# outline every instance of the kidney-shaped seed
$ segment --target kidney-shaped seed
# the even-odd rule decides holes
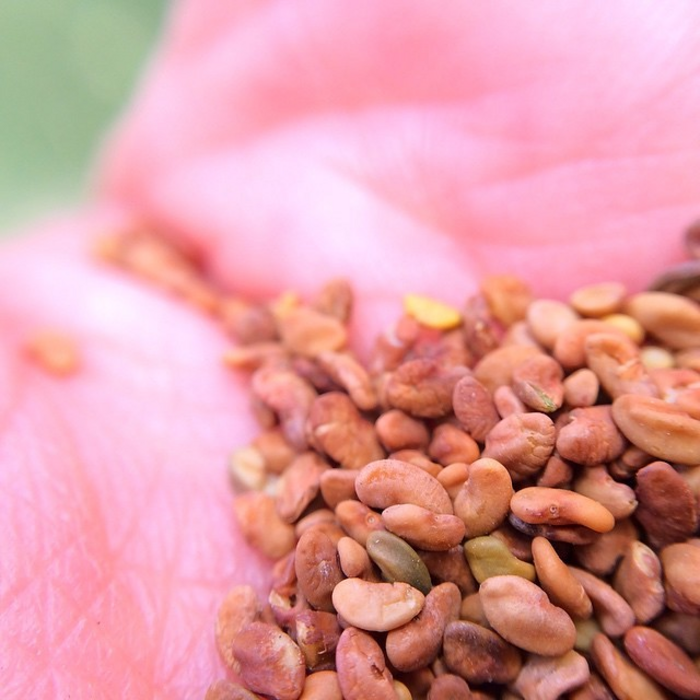
[[[635,664],[655,680],[681,698],[694,699],[700,698],[700,670],[683,650],[657,631],[647,627],[637,626],[632,628],[625,634],[624,641],[625,649]]]
[[[615,399],[612,406],[613,419],[620,430],[633,444],[651,455],[669,462],[677,462],[687,464],[700,464],[700,421],[690,417],[685,411],[660,399],[638,395],[628,394]]]
[[[445,514],[453,514],[452,504],[448,494],[438,480],[419,467],[409,463],[393,459],[385,459],[371,462],[361,469],[355,484],[357,494],[361,501],[372,508],[384,509],[396,504],[409,503],[421,506],[436,513]]]
[[[426,598],[424,607],[420,614],[403,626],[388,632],[386,639],[386,650],[388,658],[396,669],[405,673],[429,666],[436,658],[440,650],[446,625],[458,618],[461,601],[461,593],[454,583],[444,583],[433,588]]]
[[[470,683],[478,684],[485,683],[510,683],[517,677],[522,663],[519,651],[493,631],[473,622],[460,620],[449,623],[444,634],[443,650],[446,664],[448,669],[462,677]]]
[[[373,631],[386,631],[397,628],[413,619],[423,609],[425,597],[422,593],[408,584],[402,582],[392,583],[375,583],[356,578],[342,580],[335,588],[332,595],[332,602],[339,615],[349,624],[364,630]]]
[[[563,525],[581,525],[597,532],[602,533],[612,530],[615,524],[615,520],[611,513],[602,505],[596,501],[573,491],[543,487],[527,487],[515,493],[511,500],[511,509],[514,515],[527,523],[536,524]]]
[[[233,643],[233,654],[239,665],[241,678],[247,687],[255,692],[273,696],[281,700],[297,700],[303,689],[306,670],[302,653],[292,638],[275,625],[262,622],[252,622],[239,632]]]
[[[350,626],[341,634],[336,651],[336,661],[338,680],[343,698],[347,700],[364,700],[371,698],[378,700],[399,700],[394,687],[392,674],[386,666],[386,660],[379,644],[368,634]]]
[[[425,508],[412,504],[399,504],[385,509],[382,513],[382,519],[387,529],[409,542],[412,546],[431,551],[445,551],[461,542],[465,534],[465,524],[457,515],[437,514]]]
[[[506,575],[491,577],[481,584],[479,593],[484,612],[490,624],[503,638],[522,649],[543,656],[560,656],[573,649],[576,638],[576,629],[572,620],[564,610],[552,604],[543,590],[537,585],[518,576]]]
[[[585,658],[574,650],[560,657],[550,657],[530,656],[518,676],[513,688],[520,693],[523,698],[542,700],[556,700],[569,691],[584,684],[590,676],[589,666]]]

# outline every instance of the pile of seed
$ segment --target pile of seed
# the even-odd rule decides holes
[[[218,315],[238,343],[225,358],[230,367],[251,372],[252,407],[262,427],[258,437],[230,457],[237,520],[247,541],[274,561],[270,595],[262,600],[250,586],[235,586],[221,604],[216,622],[216,642],[222,658],[239,681],[219,680],[209,688],[205,699],[369,700],[522,698],[526,700],[700,698],[700,311],[697,261],[668,272],[647,292],[631,294],[619,283],[604,283],[576,290],[567,302],[534,298],[524,282],[509,276],[490,277],[460,309],[420,296],[407,296],[402,316],[378,338],[365,365],[347,348],[352,289],[342,281],[331,282],[308,304],[289,293],[265,305],[217,299],[188,263],[153,241],[138,238],[108,245],[106,257],[164,285]],[[689,250],[696,252],[699,230],[689,233]]]

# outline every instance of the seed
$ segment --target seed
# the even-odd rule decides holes
[[[485,615],[493,629],[505,639],[521,649],[543,656],[560,656],[573,649],[576,636],[576,630],[572,620],[565,611],[551,603],[544,591],[535,584],[518,576],[507,575],[490,577],[482,583],[479,592]]]
[[[428,297],[415,294],[407,294],[404,298],[404,308],[407,314],[422,324],[430,328],[445,330],[457,327],[461,322],[461,315],[458,310],[441,302]]]
[[[605,282],[579,288],[569,297],[569,302],[573,309],[583,316],[599,318],[614,313],[619,309],[626,294],[626,289],[623,284],[616,282]]]
[[[371,698],[378,700],[398,700],[398,696],[394,687],[392,674],[386,666],[386,661],[380,646],[371,636],[360,630],[350,627],[342,632],[338,645],[336,657],[338,680],[344,700],[365,700]]]
[[[425,596],[419,591],[406,583],[382,583],[368,582],[361,579],[348,578],[343,580],[335,586],[332,596],[333,605],[344,620],[351,625],[367,631],[388,631],[404,625],[420,613],[424,606]]]
[[[700,421],[692,418],[684,411],[660,399],[651,397],[627,394],[617,398],[612,405],[612,416],[617,426],[627,439],[645,452],[665,461],[692,464],[700,463]]]
[[[444,636],[444,646],[445,662],[448,669],[462,677],[470,683],[478,684],[491,682],[500,683],[511,683],[517,676],[522,664],[520,652],[495,632],[475,623],[460,620],[448,624]]]
[[[514,514],[525,522],[534,524],[565,525],[582,525],[598,532],[608,532],[614,527],[615,521],[609,510],[599,503],[587,497],[572,491],[539,487],[527,487],[515,493],[511,501],[511,509]]]
[[[302,692],[305,676],[305,665],[303,655],[294,641],[277,626],[263,622],[256,621],[249,624],[240,631],[233,640],[232,653],[240,668],[240,676],[247,687],[256,692],[273,696],[279,700],[297,700]]]
[[[492,536],[484,536],[469,540],[464,546],[465,554],[471,570],[476,580],[481,583],[492,576],[510,574],[522,577],[530,581],[535,581],[535,570],[532,564],[519,560],[513,555],[504,542]]]
[[[383,509],[393,505],[404,503],[410,503],[421,506],[436,513],[453,514],[453,508],[449,496],[440,482],[420,468],[406,462],[392,459],[373,461],[362,468],[356,480],[355,487],[360,500],[370,507]]]
[[[457,515],[437,514],[423,507],[407,503],[388,507],[382,513],[382,519],[387,529],[402,538],[415,548],[433,551],[443,551],[448,550],[457,545],[464,539],[465,531],[465,524]]]
[[[378,531],[371,534],[367,539],[366,548],[368,555],[380,569],[385,579],[392,583],[399,581],[407,583],[427,596],[432,586],[430,575],[424,563],[412,547],[398,536],[386,531]]]
[[[655,630],[645,627],[633,627],[625,634],[624,641],[625,649],[637,666],[659,683],[682,698],[700,698],[700,670],[682,649]]]

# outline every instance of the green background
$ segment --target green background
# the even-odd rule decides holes
[[[12,229],[61,208],[76,204],[88,196],[90,166],[102,137],[125,103],[158,38],[166,7],[166,0],[0,0],[0,231],[6,236]]]

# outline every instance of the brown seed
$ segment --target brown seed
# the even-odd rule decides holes
[[[451,674],[444,674],[434,679],[427,695],[427,700],[473,700],[474,696],[471,692],[468,685],[464,679],[459,676]]]
[[[512,479],[507,469],[495,459],[481,458],[469,466],[467,481],[455,497],[454,506],[455,514],[462,519],[465,525],[465,533],[468,538],[489,534],[503,523],[508,514],[513,493]]]
[[[333,670],[335,665],[335,652],[341,631],[336,614],[314,610],[301,610],[294,617],[294,638],[304,657],[307,669],[312,670]]]
[[[465,524],[457,515],[437,514],[423,507],[407,503],[388,507],[382,513],[382,519],[387,529],[405,540],[411,545],[420,549],[435,551],[442,551],[450,549],[460,543],[465,535]]]
[[[302,694],[298,700],[343,700],[336,671],[327,670],[313,673],[307,676]]]
[[[468,371],[464,366],[446,367],[436,359],[428,358],[420,358],[402,363],[390,377],[384,389],[389,406],[400,409],[415,417],[426,418],[439,418],[448,414],[452,408],[452,397],[455,385]]]
[[[497,348],[482,358],[474,368],[474,376],[492,395],[499,386],[506,385],[511,385],[515,368],[520,366],[527,360],[543,353],[540,349],[531,346],[511,345]]]
[[[457,546],[445,551],[432,551],[420,550],[419,554],[426,565],[434,584],[452,582],[457,585],[463,595],[468,595],[476,591],[476,584],[465,558],[462,546]]]
[[[327,351],[319,354],[316,360],[320,368],[337,384],[345,390],[358,408],[364,411],[370,411],[377,407],[378,399],[371,379],[366,369],[351,354]]]
[[[461,489],[466,482],[468,477],[469,467],[466,463],[459,462],[448,465],[437,473],[436,477],[448,493],[449,497],[454,500]],[[700,477],[700,469],[697,475]],[[698,478],[698,483],[700,483],[700,478]]]
[[[639,503],[636,513],[636,518],[645,530],[651,545],[659,549],[675,542],[682,542],[692,535],[698,525],[698,511],[695,497],[687,483],[675,469],[665,462],[657,461],[640,469],[636,475],[636,492]]]
[[[620,282],[603,282],[579,288],[570,295],[569,302],[573,309],[583,316],[599,318],[618,311],[626,294],[626,287]]]
[[[358,498],[355,491],[355,480],[360,470],[342,469],[327,469],[320,474],[320,490],[324,501],[329,508],[334,508],[342,501]]]
[[[514,414],[500,421],[487,436],[482,456],[495,459],[508,469],[514,481],[520,481],[538,472],[546,463],[553,451],[556,436],[554,424],[549,417],[541,413],[526,413],[522,414]]]
[[[598,502],[611,512],[616,520],[621,520],[630,516],[637,509],[637,500],[634,490],[626,484],[613,480],[604,466],[591,466],[581,472],[579,477],[575,480],[573,488],[578,493]]]
[[[585,352],[587,365],[595,373],[604,389],[613,399],[628,393],[657,397],[658,390],[647,369],[641,361],[639,348],[629,339],[613,333],[597,333],[588,336],[585,343]]]
[[[591,653],[594,664],[619,700],[664,700],[666,696],[653,680],[632,664],[623,655],[604,634],[599,634],[594,637],[591,649]]]
[[[464,430],[476,440],[483,443],[490,430],[497,424],[500,419],[489,390],[471,374],[467,374],[459,380],[455,386],[452,397],[454,413]]]
[[[539,343],[549,350],[553,350],[557,339],[565,329],[579,319],[578,314],[568,305],[560,301],[544,299],[532,301],[527,312],[527,321],[530,331]]]
[[[513,275],[501,274],[487,276],[480,282],[480,290],[493,316],[506,326],[510,326],[526,317],[528,308],[532,301],[532,292],[527,284],[521,279]]]
[[[700,653],[700,616],[691,615],[677,612],[667,611],[663,615],[654,622],[654,628],[668,638],[676,643],[690,655],[697,657]]]
[[[295,534],[293,526],[280,518],[277,512],[275,499],[268,494],[261,492],[248,492],[237,497],[234,502],[234,510],[241,532],[248,543],[267,556],[274,559],[280,558],[292,550],[295,544]]]
[[[339,503],[336,507],[335,513],[338,521],[345,532],[363,546],[365,546],[367,539],[371,532],[385,529],[384,525],[379,513],[376,512],[363,503],[355,500],[347,500]]]
[[[253,395],[274,413],[278,416],[283,433],[289,444],[299,451],[306,449],[306,423],[308,414],[316,397],[316,392],[310,384],[292,371],[274,367],[264,366],[252,374],[251,383]]]
[[[296,450],[288,443],[279,427],[275,427],[267,430],[264,430],[252,441],[251,446],[257,449],[263,457],[266,472],[269,474],[281,474],[284,470],[291,462],[297,454]]]
[[[336,653],[336,660],[338,680],[344,700],[400,700],[393,685],[393,677],[386,665],[386,661],[380,645],[368,634],[350,626],[341,634]]]
[[[668,689],[681,698],[695,699],[700,698],[700,670],[682,649],[658,632],[650,628],[638,626],[632,628],[625,634],[624,641],[625,649],[635,664],[660,684]]]
[[[514,414],[524,413],[528,411],[528,408],[512,389],[512,387],[504,385],[497,388],[493,395],[493,401],[501,418],[506,418]]]
[[[605,581],[588,572],[576,567],[569,567],[571,572],[581,585],[593,604],[594,613],[604,632],[611,637],[617,637],[622,635],[635,624],[634,612],[624,599]]]
[[[667,606],[672,610],[683,613],[700,615],[700,548],[688,543],[677,543],[666,547],[659,553],[664,573],[664,581],[666,592]]]
[[[426,597],[423,609],[413,620],[387,634],[385,645],[388,659],[397,670],[404,672],[414,671],[429,665],[435,660],[442,646],[443,636],[447,624],[458,618],[461,600],[459,589],[452,583],[443,583],[433,588]]]
[[[604,578],[613,572],[619,561],[624,555],[631,543],[639,539],[639,531],[632,519],[628,518],[617,522],[612,530],[599,536],[590,543],[575,547],[575,556],[579,564],[588,571]]]
[[[337,549],[332,540],[323,532],[315,527],[303,533],[297,544],[295,552],[295,568],[298,585],[305,598],[311,606],[317,609],[329,612],[333,612],[332,595],[333,589],[344,578],[338,562]]]
[[[555,411],[562,406],[564,393],[563,381],[563,371],[558,362],[548,355],[537,355],[527,360],[513,370],[512,386],[515,393],[526,405],[535,410],[550,413]]]
[[[347,578],[366,578],[371,571],[372,565],[368,555],[364,547],[355,540],[350,537],[343,537],[337,542],[337,547],[339,562],[339,566]]]
[[[654,551],[641,541],[635,541],[630,544],[615,573],[614,580],[614,588],[630,605],[635,614],[636,622],[644,624],[649,622],[661,614],[665,606],[665,593],[662,580],[661,562]]]
[[[678,295],[665,292],[642,292],[631,297],[626,304],[627,313],[638,320],[646,331],[660,340],[671,349],[678,350],[700,346],[700,310],[696,302]]]
[[[542,537],[535,537],[532,543],[532,550],[536,572],[540,584],[554,604],[562,608],[574,618],[581,619],[588,619],[592,613],[592,602],[581,585],[561,559],[554,548],[548,540]]]
[[[431,440],[428,449],[428,453],[431,458],[444,466],[456,462],[470,463],[479,458],[479,447],[474,439],[458,427],[450,423],[443,423],[434,428]]]
[[[304,356],[313,358],[326,351],[337,351],[345,347],[347,340],[347,332],[345,326],[338,319],[315,310],[307,306],[295,306],[275,315],[282,343],[290,352]]]
[[[600,385],[598,378],[593,371],[587,368],[582,368],[573,372],[563,380],[565,402],[573,408],[591,406],[595,404],[599,393]]]
[[[557,338],[553,351],[553,356],[562,366],[567,371],[575,370],[586,366],[586,342],[589,336],[600,333],[617,335],[624,340],[627,340],[627,336],[612,325],[601,320],[591,319],[584,319],[576,321],[565,328]]]
[[[536,485],[539,486],[553,488],[569,488],[573,477],[574,471],[572,465],[555,453],[550,457],[542,471],[537,478]]]
[[[562,655],[573,649],[576,636],[576,629],[569,615],[562,609],[552,604],[542,589],[537,585],[518,576],[493,576],[482,583],[479,592],[484,611],[491,626],[506,640],[526,651],[545,656],[557,656]]]
[[[328,392],[316,398],[309,410],[307,427],[313,443],[321,450],[346,469],[359,469],[369,462],[383,457],[384,453],[376,435],[373,424],[362,417],[353,402],[346,394],[339,392]]]
[[[239,585],[228,592],[218,608],[215,627],[215,639],[218,651],[222,659],[228,668],[237,672],[237,664],[233,655],[233,641],[242,629],[259,617],[261,611],[255,590],[251,586]]]
[[[372,462],[362,468],[356,480],[356,491],[361,501],[370,507],[382,509],[402,503],[410,503],[424,507],[436,513],[453,514],[452,504],[448,494],[437,480],[418,467],[398,460],[387,459]]]
[[[556,440],[556,449],[561,457],[576,463],[591,466],[609,462],[620,457],[626,446],[626,441],[613,420],[613,412],[608,404],[573,409],[560,417],[557,422],[559,430]]]
[[[523,698],[530,698],[540,700],[556,700],[575,688],[579,687],[587,681],[590,675],[589,667],[585,657],[573,650],[560,657],[544,657],[531,655],[524,664],[513,686]]]
[[[615,526],[615,521],[610,511],[599,503],[587,497],[572,491],[539,487],[527,487],[516,492],[511,499],[511,509],[513,514],[527,523],[555,525],[580,525],[601,533],[610,531]]]
[[[515,680],[520,669],[522,661],[518,650],[493,631],[474,623],[461,620],[448,623],[445,630],[443,648],[445,662],[449,670],[465,679],[469,683],[477,684],[488,683],[509,683]]]
[[[612,409],[613,417],[619,429],[632,443],[646,452],[662,460],[687,464],[700,463],[700,421],[693,419],[684,411],[659,399],[634,395],[624,395],[614,401]]]
[[[239,666],[241,679],[248,688],[255,692],[273,696],[279,700],[298,700],[303,688],[305,676],[304,658],[299,648],[291,638],[276,626],[262,622],[252,622],[242,629],[233,641],[233,655]]]
[[[572,691],[568,696],[569,700],[615,700],[615,697],[610,689],[600,677],[598,674],[592,671],[588,680],[580,687]]]
[[[380,441],[388,451],[393,452],[404,449],[423,449],[427,447],[430,439],[429,431],[423,422],[410,416],[406,413],[398,409],[392,409],[381,414],[374,425]]]
[[[277,485],[277,494],[276,505],[277,511],[281,518],[290,523],[296,522],[319,492],[321,475],[330,468],[328,463],[315,453],[309,451],[302,453],[296,457],[282,475]]]

